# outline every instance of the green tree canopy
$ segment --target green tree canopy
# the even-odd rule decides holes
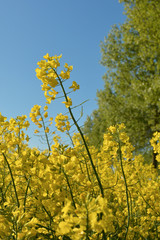
[[[88,119],[85,124],[84,131],[90,138],[91,144],[100,145],[107,127],[121,122],[125,123],[128,134],[132,143],[135,147],[137,151],[147,152],[149,141],[154,131],[160,130],[160,27],[160,0],[122,0],[119,2],[124,3],[126,16],[127,16],[125,23],[120,26],[113,26],[111,31],[109,34],[101,44],[101,49],[102,55],[101,64],[106,67],[107,71],[103,77],[105,85],[103,90],[98,91],[97,95],[98,107]],[[153,164],[156,166],[155,159]]]

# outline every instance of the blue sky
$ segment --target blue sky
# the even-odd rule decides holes
[[[0,44],[0,68],[1,72],[0,103],[0,112],[9,119],[18,115],[25,115],[29,116],[30,111],[34,104],[45,106],[45,99],[41,87],[41,81],[36,78],[35,69],[37,66],[37,62],[41,60],[46,53],[53,55],[58,55],[62,54],[62,64],[66,62],[70,65],[73,65],[73,71],[71,75],[71,82],[74,80],[78,82],[80,86],[80,90],[72,94],[73,105],[79,104],[89,98],[89,101],[83,105],[84,115],[81,124],[85,120],[87,115],[91,114],[93,110],[97,108],[96,100],[96,95],[97,89],[103,89],[103,82],[102,77],[105,72],[105,68],[99,64],[101,58],[100,47],[100,43],[108,34],[111,29],[112,25],[123,23],[125,20],[123,5],[116,0],[67,0],[61,0],[57,1],[53,0],[6,0],[0,2],[0,27],[1,31]],[[56,116],[56,114],[64,111],[62,103],[57,101],[50,106],[50,115]],[[33,132],[31,126],[30,135]]]

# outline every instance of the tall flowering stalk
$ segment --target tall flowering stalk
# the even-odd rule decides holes
[[[70,77],[70,73],[73,69],[73,66],[68,66],[67,62],[64,66],[65,70],[62,70],[60,74],[58,74],[57,69],[60,65],[59,61],[62,56],[63,55],[50,57],[48,53],[43,58],[47,60],[42,60],[38,62],[39,68],[36,69],[37,77],[39,79],[42,81],[42,89],[46,98],[48,104],[50,104],[52,100],[54,100],[55,99],[58,92],[56,92],[54,88],[59,85],[60,85],[61,89],[62,89],[65,100],[64,102],[63,102],[68,110],[71,117],[78,131],[79,132],[83,142],[90,161],[91,165],[96,177],[102,197],[104,197],[104,192],[102,184],[94,164],[87,144],[83,134],[80,127],[75,118],[71,108],[72,104],[72,100],[71,99],[67,94],[63,85],[63,81],[69,79]],[[73,80],[72,86],[68,87],[74,90],[75,92],[78,88],[79,90],[79,85],[74,81]]]

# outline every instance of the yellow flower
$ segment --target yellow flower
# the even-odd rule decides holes
[[[38,120],[38,121],[42,121],[42,117],[41,116]]]
[[[36,129],[34,132],[35,134],[40,132]]]
[[[120,131],[121,130],[125,128],[125,127],[124,123],[122,123],[118,125]]]
[[[48,53],[44,56],[43,57],[43,58],[49,60],[50,58],[50,57]]]
[[[55,119],[56,124],[55,125],[59,131],[63,132],[67,130],[69,131],[71,126],[70,125],[69,121],[68,120],[68,116],[66,115],[62,115],[62,113],[61,113],[57,115]]]
[[[53,88],[54,88],[58,85],[58,81],[54,78],[51,78],[47,79],[48,84]]]
[[[123,133],[120,133],[120,139],[123,143],[127,143],[125,142],[129,141],[129,137],[128,136],[125,132],[121,132]]]
[[[72,106],[72,102],[71,97],[70,99],[67,95],[67,101],[61,103],[64,103],[66,107],[67,108],[71,106]]]
[[[72,83],[72,86],[68,87],[71,89],[72,87],[73,91],[75,91],[81,87],[74,81]]]
[[[28,142],[30,138],[29,137],[27,134],[26,139],[27,143]]]
[[[51,99],[51,97],[47,97],[46,99],[46,101],[47,99],[46,104],[51,104],[52,97]]]
[[[45,132],[48,133],[49,133],[49,129],[50,128],[46,127]]]
[[[45,112],[48,108],[48,106],[44,106],[44,110]]]
[[[62,70],[60,74],[60,77],[65,80],[65,79],[69,79],[70,77],[70,71],[64,71]]]
[[[115,126],[110,126],[108,129],[113,135],[116,131],[116,127]]]
[[[0,114],[0,122],[4,122],[7,118],[1,115],[1,112]]]
[[[44,115],[45,118],[49,117],[48,116],[48,112],[45,112]]]
[[[55,60],[50,61],[49,63],[51,67],[56,69],[56,68],[60,66],[60,65],[59,61]]]

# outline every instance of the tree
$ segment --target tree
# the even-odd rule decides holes
[[[128,134],[132,143],[135,147],[136,151],[142,151],[150,157],[151,150],[149,146],[149,141],[154,131],[160,130],[160,30],[158,26],[160,26],[160,0],[121,0],[124,4],[127,18],[124,24],[120,26],[113,26],[111,31],[108,36],[101,44],[101,49],[102,55],[101,64],[106,67],[107,71],[103,78],[105,83],[103,90],[97,92],[98,109],[93,112],[92,116],[88,117],[84,127],[84,131],[90,138],[92,144],[99,145],[102,143],[103,135],[107,127],[121,122],[125,123]],[[154,153],[153,155],[153,164],[156,169],[157,163]]]

